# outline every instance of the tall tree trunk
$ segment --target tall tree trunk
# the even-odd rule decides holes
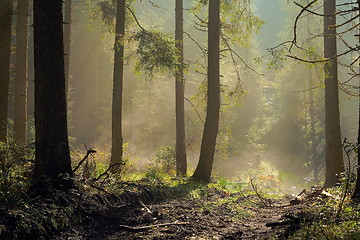
[[[311,142],[310,149],[310,156],[311,164],[313,172],[314,183],[316,184],[319,183],[319,162],[317,157],[315,153],[316,153],[316,135],[315,120],[316,122],[315,115],[314,94],[314,82],[311,69],[309,69],[308,73],[308,77],[309,99],[309,113],[310,127],[309,138]],[[311,37],[311,21],[313,20],[313,16],[309,15],[307,18],[307,26],[308,32],[309,46],[313,45],[312,44]]]
[[[325,108],[326,138],[326,172],[325,187],[332,187],[338,182],[340,175],[344,170],[341,140],[341,138],[339,104],[338,81],[338,72],[337,57],[325,64]],[[324,54],[325,58],[330,58],[336,56],[337,54],[336,28],[332,27],[336,25],[336,18],[335,14],[336,8],[336,0],[324,0]]]
[[[27,136],[27,97],[28,75],[27,68],[28,70],[28,58],[27,54],[28,50],[28,38],[29,0],[18,0],[17,13],[16,41],[16,72],[15,83],[14,124],[14,137],[17,142],[24,145],[26,144]]]
[[[308,80],[309,82],[309,109],[310,127],[310,131],[309,138],[311,141],[310,149],[311,163],[313,170],[314,183],[316,184],[319,183],[319,166],[317,158],[315,153],[316,153],[316,139],[315,132],[316,134],[315,123],[315,109],[314,102],[313,79],[310,71]]]
[[[359,200],[360,200],[360,87],[359,89],[359,99],[358,114],[359,118],[358,123],[358,129],[357,148],[357,161],[358,159],[357,168],[357,178],[355,188],[355,190],[352,196],[352,198]],[[358,1],[358,10],[360,14],[360,1]],[[360,76],[359,77],[359,86],[360,84]],[[359,70],[360,68],[360,62],[359,64]],[[360,71],[360,69],[358,74],[360,75]],[[360,31],[359,29],[359,33],[360,35]],[[359,42],[360,44],[360,40],[359,38]]]
[[[35,168],[34,182],[41,182],[47,179],[54,180],[59,174],[64,173],[72,174],[71,164],[68,141],[66,101],[65,90],[64,57],[63,32],[62,1],[56,0],[34,0],[33,6],[34,20],[34,49],[35,83],[35,153],[36,157]]]
[[[69,91],[70,71],[70,54],[71,36],[71,32],[72,12],[71,14],[72,8],[72,0],[65,0],[64,3],[65,8],[64,15],[64,23],[65,21],[64,30],[64,51],[65,71],[65,87],[66,99],[68,99],[69,95]]]
[[[187,172],[187,160],[186,156],[185,133],[185,123],[184,100],[184,83],[185,85],[183,68],[181,67],[177,70],[175,80],[176,82],[175,86],[176,94],[176,172],[178,177],[185,177]],[[183,64],[183,0],[176,0],[176,4],[175,11],[176,14],[175,33],[176,46],[178,50],[178,60],[180,64]]]
[[[220,1],[214,0],[209,0],[209,12],[208,35],[208,79],[207,102],[207,112],[203,135],[199,162],[195,171],[192,177],[193,179],[206,182],[210,181],[213,163],[216,144],[216,140],[218,131],[219,123],[220,99],[220,77],[219,54],[219,43],[220,21]]]
[[[8,106],[9,89],[10,75],[10,59],[11,49],[10,51],[11,43],[11,35],[12,13],[12,0],[1,0],[0,3],[0,52],[0,113],[0,142],[6,142],[7,138]]]
[[[115,50],[114,59],[113,88],[112,111],[112,139],[111,160],[111,164],[121,164],[123,151],[122,147],[123,143],[122,130],[122,109],[123,75],[123,68],[124,46],[123,38],[125,33],[125,0],[117,0],[117,5],[116,28],[115,37],[114,52]],[[115,168],[113,168],[115,172],[120,170],[119,166]]]

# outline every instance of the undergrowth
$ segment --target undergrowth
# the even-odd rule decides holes
[[[351,199],[351,192],[347,191],[350,187],[348,185],[352,186],[354,183],[354,179],[351,174],[350,176],[344,176],[338,186],[326,190],[329,197],[320,201],[312,202],[307,210],[312,217],[303,223],[300,230],[295,233],[290,239],[360,239],[360,203]]]

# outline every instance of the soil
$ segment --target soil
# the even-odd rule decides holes
[[[281,199],[266,199],[256,195],[229,194],[225,191],[219,190],[211,190],[206,197],[198,198],[169,199],[165,201],[154,200],[157,193],[146,191],[125,191],[121,194],[99,193],[88,193],[84,190],[72,189],[65,192],[53,190],[45,196],[34,198],[22,207],[0,210],[0,239],[40,239],[75,240],[89,239],[93,240],[130,239],[275,239],[286,238],[299,228],[300,223],[310,217],[306,210],[308,202],[301,199],[290,202],[288,196]]]

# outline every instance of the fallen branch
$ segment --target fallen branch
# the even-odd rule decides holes
[[[126,225],[119,225],[120,229],[125,231],[134,232],[138,232],[150,230],[150,229],[158,227],[164,227],[174,225],[184,225],[191,224],[188,222],[178,222],[176,221],[172,223],[154,224],[155,225],[140,226],[134,227]]]
[[[95,182],[101,179],[103,176],[108,175],[109,175],[109,171],[114,167],[116,166],[125,165],[125,163],[114,163],[116,164],[111,164],[106,171],[100,174],[97,178],[93,179],[94,182],[95,180]]]
[[[264,207],[268,207],[269,206],[265,201],[261,195],[259,193],[259,191],[258,191],[256,186],[253,182],[253,180],[250,180],[251,185],[253,189],[254,190],[256,195],[262,203],[264,206]]]
[[[75,173],[83,163],[88,157],[90,155],[93,153],[96,153],[96,151],[90,148],[91,149],[87,150],[87,152],[85,156],[78,164],[73,170],[73,173]]]

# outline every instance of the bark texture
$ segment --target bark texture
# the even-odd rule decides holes
[[[33,6],[34,20],[34,56],[35,78],[35,143],[36,147],[35,151],[36,157],[34,178],[35,182],[47,179],[54,180],[59,174],[66,173],[72,175],[71,163],[68,143],[67,120],[65,89],[64,58],[63,33],[62,0],[34,0]]]
[[[8,101],[9,93],[10,70],[11,38],[12,11],[12,0],[1,0],[0,3],[0,142],[6,142],[7,138]]]
[[[210,181],[214,158],[216,142],[219,124],[220,98],[220,78],[219,55],[219,44],[220,22],[220,1],[210,0],[209,3],[209,12],[208,35],[208,78],[207,101],[207,112],[203,135],[199,162],[195,171],[192,177],[193,179],[206,182]]]
[[[359,115],[358,126],[358,132],[357,145],[357,162],[358,160],[357,167],[357,177],[356,181],[355,190],[352,196],[352,198],[359,200],[360,200],[360,98],[359,96],[358,117]],[[358,7],[360,13],[360,1],[358,1]],[[360,68],[360,62],[359,64],[359,70]],[[360,44],[360,40],[359,38],[359,42]],[[360,94],[360,90],[359,88],[359,92]],[[360,19],[360,14],[359,17]]]
[[[341,138],[340,121],[339,104],[338,81],[338,72],[337,57],[325,64],[325,72],[326,76],[325,81],[325,104],[326,144],[326,170],[325,187],[332,187],[338,182],[340,173],[344,171]],[[336,0],[324,0],[324,54],[325,58],[330,58],[337,55],[337,51],[336,28],[332,28],[330,27],[336,25],[336,18],[335,14],[336,8]]]
[[[65,8],[64,6],[65,11],[64,12],[64,51],[65,71],[65,86],[66,98],[68,99],[69,95],[69,91],[70,73],[70,55],[71,35],[71,30],[72,14],[71,9],[72,11],[72,0],[65,0],[64,2]]]
[[[122,130],[122,109],[123,75],[123,66],[124,48],[123,39],[125,32],[125,0],[117,0],[117,7],[116,28],[114,50],[115,51],[114,58],[113,86],[112,111],[112,139],[111,160],[111,164],[121,164],[122,162],[123,149],[122,148],[123,143]],[[118,171],[121,169],[115,166],[114,171]]]
[[[184,76],[184,72],[181,66],[177,71],[175,79],[176,83],[175,85],[176,97],[176,172],[178,177],[185,177],[187,173],[187,160],[186,156],[185,133],[185,123],[184,100],[184,83],[185,85]],[[178,50],[178,60],[180,64],[183,64],[183,0],[176,0],[176,4],[175,13],[176,13],[175,34],[176,46]]]
[[[16,71],[15,84],[14,125],[14,137],[17,142],[21,144],[26,144],[27,136],[27,98],[28,76],[28,36],[29,0],[19,0],[17,10],[16,42]]]

